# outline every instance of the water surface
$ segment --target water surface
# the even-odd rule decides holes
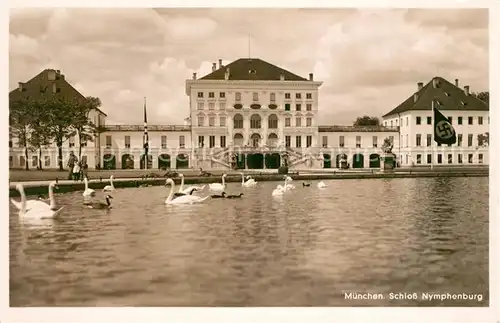
[[[165,206],[164,202],[169,188],[154,187],[119,189],[112,193],[114,205],[112,211],[83,209],[81,192],[57,195],[58,202],[66,207],[63,219],[34,222],[21,221],[12,206],[10,214],[10,306],[361,306],[488,306],[488,178],[413,178],[324,181],[330,186],[323,190],[318,189],[313,181],[311,187],[302,188],[301,182],[294,182],[296,190],[281,198],[270,197],[276,182],[262,182],[255,188],[242,188],[238,183],[229,183],[227,193],[245,192],[242,199],[228,200],[209,200],[202,205]],[[407,293],[427,292],[481,294],[483,301],[447,300],[441,302],[418,299],[390,300],[389,293]],[[381,293],[385,299],[374,300],[345,298],[345,292]],[[206,189],[198,195],[208,194]]]

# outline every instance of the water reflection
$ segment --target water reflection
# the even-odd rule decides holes
[[[11,208],[10,231],[11,306],[263,306],[440,305],[432,302],[346,300],[342,291],[401,292],[435,291],[464,292],[482,292],[485,300],[481,303],[451,301],[443,305],[486,306],[488,289],[488,182],[486,178],[433,178],[425,179],[342,180],[328,182],[328,189],[318,190],[314,181],[310,187],[297,186],[295,191],[278,199],[272,198],[271,193],[277,183],[259,183],[259,187],[246,189],[235,183],[229,184],[228,192],[245,194],[242,199],[229,200],[213,199],[202,205],[171,206],[163,204],[168,192],[164,187],[120,189],[113,192],[114,210],[86,210],[78,202],[82,196],[77,193],[57,195],[61,205],[66,205],[66,211],[62,220],[49,220],[43,223],[28,223],[19,219],[16,212]]]

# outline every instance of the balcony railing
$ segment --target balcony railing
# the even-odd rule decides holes
[[[331,126],[318,126],[319,133],[320,132],[398,132],[399,130],[399,126],[392,126],[394,127],[386,126],[349,126],[333,125]]]
[[[191,126],[187,125],[147,125],[148,132],[157,131],[185,131],[187,132],[191,131]],[[105,131],[144,131],[144,125],[105,125]]]

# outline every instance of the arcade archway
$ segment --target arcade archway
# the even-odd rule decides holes
[[[111,154],[105,154],[103,157],[103,169],[106,170],[112,170],[116,169],[116,159],[115,155]]]
[[[134,169],[134,156],[131,154],[123,154],[121,158],[121,163],[122,169]]]
[[[257,154],[248,154],[247,157],[247,165],[248,169],[263,169],[264,167],[264,155],[259,153],[255,153]]]
[[[271,169],[278,169],[281,165],[281,157],[279,153],[274,153],[270,154],[266,154],[265,157],[265,164],[266,168]]]
[[[162,154],[158,156],[158,168],[162,170],[165,170],[171,168],[171,158],[169,154]]]

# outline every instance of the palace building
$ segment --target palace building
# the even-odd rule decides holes
[[[416,93],[383,117],[383,125],[362,127],[331,125],[321,125],[318,114],[321,108],[320,97],[321,81],[315,81],[312,72],[305,78],[258,58],[240,58],[227,65],[214,63],[210,74],[200,77],[195,74],[185,82],[186,95],[190,98],[184,125],[147,125],[149,143],[148,160],[144,155],[144,125],[106,125],[106,114],[99,109],[88,115],[94,123],[104,128],[104,132],[97,134],[92,142],[78,143],[76,138],[69,138],[63,145],[63,153],[66,159],[70,151],[77,153],[81,143],[82,159],[86,160],[90,168],[120,169],[143,168],[154,169],[179,169],[188,168],[219,169],[275,169],[284,164],[294,169],[338,168],[342,162],[352,168],[380,168],[381,146],[386,138],[391,140],[400,166],[426,165],[430,154],[434,164],[472,164],[487,163],[487,147],[477,146],[477,136],[488,131],[488,106],[463,90],[441,78],[435,78],[425,86],[420,83]],[[432,127],[427,124],[431,112],[430,101],[436,95],[444,104],[440,108],[457,122],[457,131],[468,140],[466,144],[447,147],[427,146]],[[33,99],[45,95],[83,96],[70,85],[60,71],[46,70],[9,93],[11,98],[29,94]],[[26,160],[24,147],[20,147],[15,138],[10,138],[10,168],[24,168]],[[43,167],[57,168],[57,148],[53,144],[42,151]],[[38,165],[39,152],[28,150],[28,164],[33,168]],[[474,140],[470,145],[470,134]]]
[[[393,151],[399,156],[401,166],[422,165],[438,165],[449,164],[453,165],[474,164],[488,164],[488,141],[481,139],[489,136],[489,105],[475,97],[470,91],[470,86],[459,87],[459,82],[457,78],[453,84],[440,77],[435,77],[424,86],[422,82],[417,83],[417,91],[395,108],[383,116],[383,123],[387,126],[399,126],[399,143]],[[435,100],[436,107],[449,119],[457,134],[457,140],[456,144],[445,146],[438,145],[433,139],[433,125],[432,100]]]

